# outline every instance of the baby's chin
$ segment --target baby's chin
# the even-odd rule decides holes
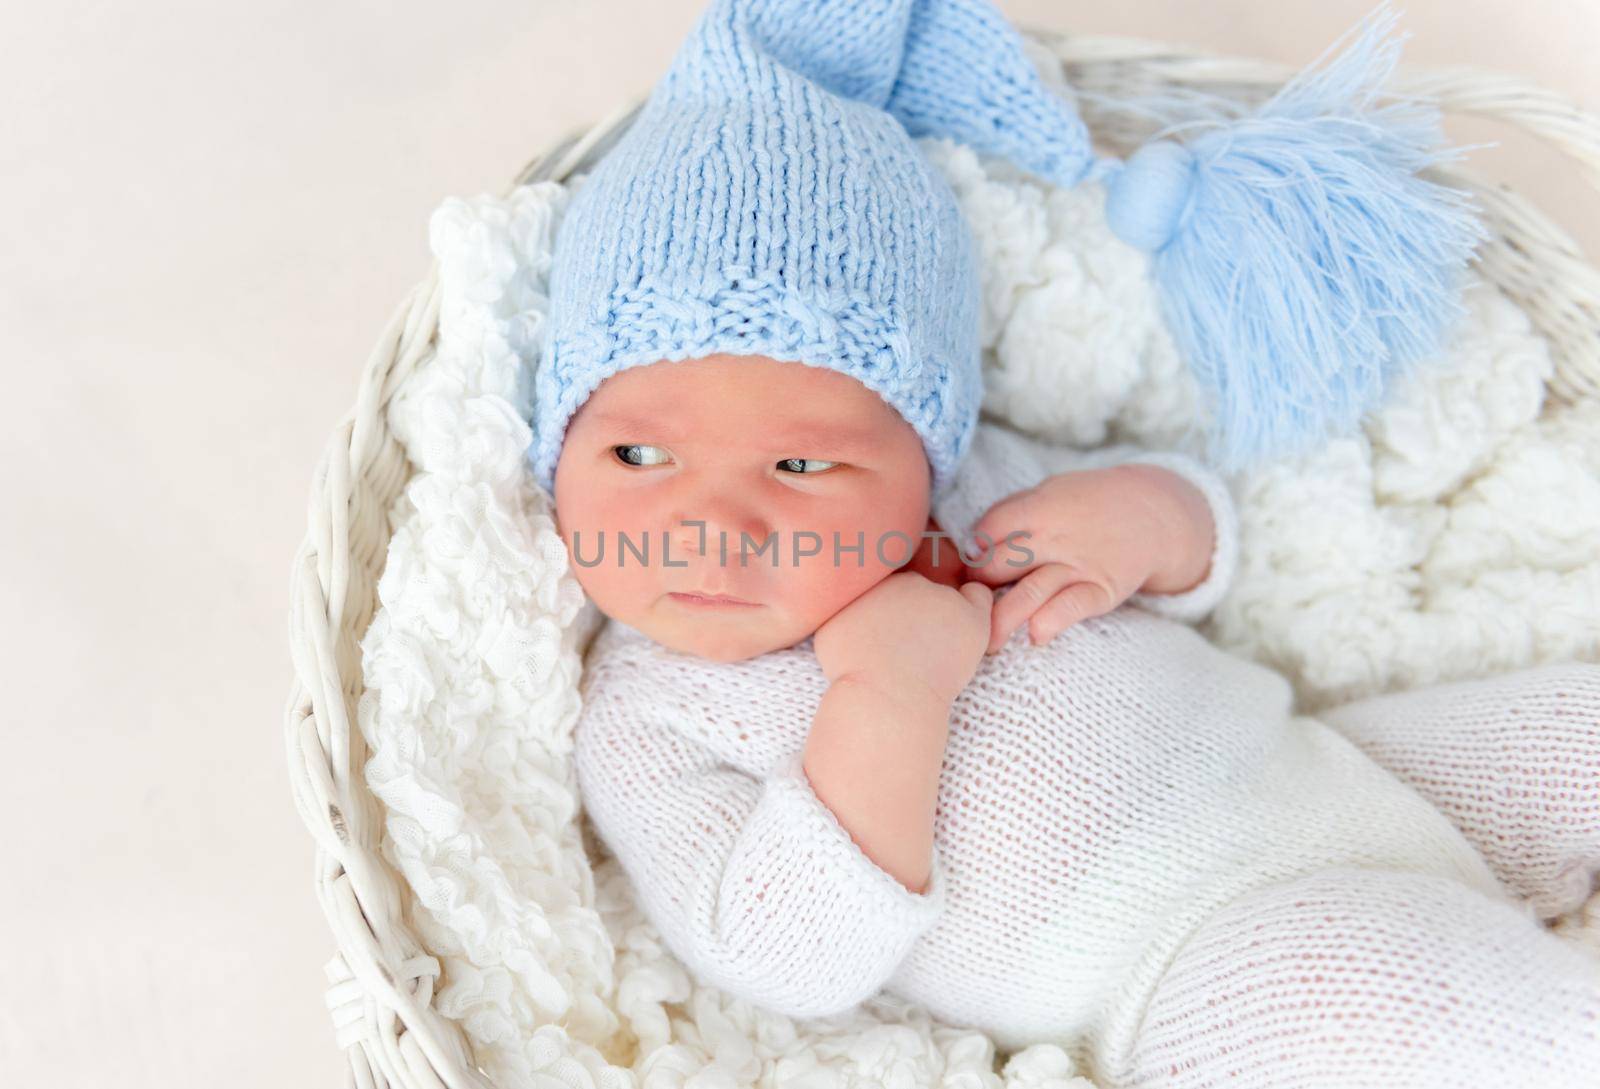
[[[710,608],[680,604],[664,598],[647,615],[629,623],[662,645],[676,651],[715,661],[729,663],[741,661],[795,645],[812,635],[819,623],[793,617],[769,605]]]

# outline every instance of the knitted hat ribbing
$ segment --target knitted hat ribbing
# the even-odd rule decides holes
[[[722,353],[766,356],[840,370],[881,394],[921,435],[937,492],[968,448],[981,400],[976,250],[953,192],[912,141],[912,135],[947,135],[1068,185],[1079,179],[1090,159],[1087,135],[1075,112],[1039,79],[1015,30],[985,1],[917,3],[912,0],[713,0],[635,120],[575,194],[559,231],[550,282],[550,308],[535,389],[535,440],[530,456],[538,483],[550,490],[568,420],[605,377],[635,365]]]

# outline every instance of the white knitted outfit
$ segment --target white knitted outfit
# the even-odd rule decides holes
[[[1501,718],[1508,698],[1534,725],[1572,768],[1564,837],[1543,836],[1534,820],[1548,804],[1532,774],[1527,796],[1456,805],[1460,829],[1441,810],[1453,791],[1440,784],[1432,802],[1322,721],[1293,713],[1290,684],[1274,671],[1218,650],[1183,622],[1203,617],[1223,595],[1237,565],[1237,518],[1225,484],[1190,457],[1118,447],[1089,454],[1045,445],[985,421],[952,486],[933,505],[940,526],[970,549],[970,528],[993,502],[1057,472],[1136,460],[1165,465],[1198,485],[1210,502],[1218,537],[1208,578],[1184,595],[1141,595],[1034,648],[1020,627],[954,700],[938,795],[930,886],[916,895],[870,860],[809,787],[801,756],[826,683],[809,640],[732,665],[674,651],[613,620],[597,635],[587,661],[574,750],[582,800],[597,832],[623,866],[664,941],[698,978],[768,1008],[807,1018],[843,1011],[881,990],[922,1006],[945,1023],[981,1028],[1009,1050],[1046,1039],[1063,1044],[1104,1086],[1205,1085],[1431,1085],[1590,1085],[1600,1062],[1600,960],[1542,928],[1510,890],[1566,903],[1600,866],[1600,666],[1577,666],[1510,689],[1500,679],[1341,707],[1341,722],[1374,738],[1393,712],[1416,725],[1394,745],[1433,769],[1435,783],[1487,783],[1520,749],[1506,730],[1474,734],[1490,749],[1452,759],[1444,734],[1468,736],[1482,707]],[[1469,841],[1475,815],[1522,817],[1495,855]]]

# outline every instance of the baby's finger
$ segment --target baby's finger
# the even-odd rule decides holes
[[[972,577],[992,586],[1004,585],[1015,581],[1042,565],[1034,549],[1028,546],[1035,512],[1031,510],[1026,491],[1000,500],[972,527],[973,551],[982,553],[973,556],[967,566]],[[1033,551],[1033,562],[1022,562]],[[1016,540],[1008,542],[1007,537],[1017,534]]]
[[[960,591],[974,606],[979,608],[987,614],[991,612],[993,605],[993,592],[991,588],[981,582],[973,581],[967,581],[960,586]]]
[[[1044,644],[1074,624],[1109,611],[1111,600],[1109,593],[1099,584],[1092,582],[1077,582],[1062,590],[1035,612],[1030,622],[1030,641],[1036,645]]]
[[[1029,572],[995,601],[991,618],[991,633],[988,652],[992,653],[1004,644],[1013,632],[1042,606],[1073,581],[1078,575],[1070,566],[1054,563],[1048,563]]]

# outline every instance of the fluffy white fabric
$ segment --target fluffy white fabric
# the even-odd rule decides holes
[[[501,1086],[524,1085],[539,1071],[571,1083],[654,1086],[811,1085],[1086,1086],[1060,1046],[1029,1046],[994,1073],[995,1043],[982,1033],[946,1028],[893,999],[872,1000],[851,1015],[801,1024],[695,985],[640,915],[622,871],[582,838],[570,751],[582,648],[599,618],[565,570],[565,550],[523,465],[532,353],[540,324],[551,240],[570,190],[545,182],[508,197],[445,201],[429,231],[442,273],[438,351],[405,380],[391,407],[391,424],[417,468],[396,508],[378,612],[362,643],[366,686],[357,717],[372,752],[366,779],[387,810],[383,850],[411,887],[408,916],[445,969],[437,1007],[461,1021],[486,1072]],[[1541,412],[1549,357],[1522,314],[1490,287],[1477,286],[1451,356],[1405,383],[1365,432],[1311,457],[1233,482],[1242,520],[1238,578],[1201,630],[1218,645],[1283,671],[1308,712],[1369,694],[1600,653],[1600,405]],[[1085,447],[1118,441],[1197,454],[1195,391],[1163,332],[1141,257],[1105,229],[1098,186],[1057,192],[947,141],[921,141],[959,193],[985,255],[983,342],[990,350],[986,411],[1045,439]]]

